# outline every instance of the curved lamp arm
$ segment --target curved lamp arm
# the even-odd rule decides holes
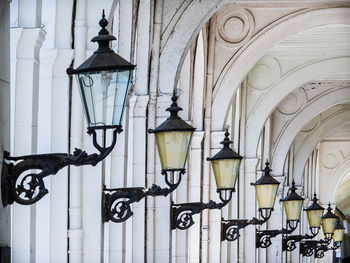
[[[207,203],[198,202],[186,203],[176,204],[172,203],[171,208],[170,221],[171,219],[171,229],[177,229],[184,230],[190,228],[194,224],[193,215],[198,214],[202,211],[206,209],[220,209],[227,205],[231,199],[234,189],[228,189],[224,190],[218,190],[220,198],[222,202],[221,203],[217,203],[211,200]]]
[[[263,213],[263,209],[259,209],[259,212],[262,219],[259,219],[255,217],[249,220],[247,219],[232,219],[226,220],[222,219],[221,228],[222,226],[221,235],[221,241],[227,240],[228,241],[234,241],[238,239],[240,237],[239,230],[248,226],[249,225],[261,225],[267,222],[271,216],[272,212],[273,209],[268,209],[267,213]]]
[[[299,221],[295,221],[295,223],[294,225],[287,223],[287,228],[283,228],[280,230],[257,230],[256,233],[256,248],[265,248],[269,247],[272,243],[271,238],[276,237],[276,236],[281,234],[285,235],[290,234],[297,228]]]
[[[322,239],[320,240],[311,240],[301,241],[300,246],[300,254],[303,256],[309,257],[315,254],[315,258],[323,258],[325,252],[331,249],[335,249],[339,248],[340,244],[337,244],[336,246],[328,248],[329,243],[330,245],[331,239]]]
[[[130,204],[138,202],[142,199],[148,196],[166,196],[172,192],[177,188],[181,181],[182,175],[186,173],[184,169],[178,171],[178,178],[176,183],[170,182],[169,178],[169,171],[162,171],[163,176],[164,174],[166,184],[168,185],[168,188],[162,188],[154,184],[148,189],[141,187],[122,188],[108,189],[104,187],[103,191],[102,217],[104,222],[113,221],[111,222],[119,223],[123,222],[133,215]],[[177,171],[171,171],[171,173],[175,173]]]
[[[309,234],[301,235],[284,236],[282,239],[282,251],[292,251],[296,249],[296,244],[297,242],[301,242],[302,240],[311,239],[312,239],[317,236],[318,232],[317,230],[316,234],[314,231],[310,236]]]
[[[76,148],[73,154],[62,153],[40,154],[14,157],[10,156],[9,152],[4,152],[4,160],[2,170],[1,179],[2,201],[4,206],[10,205],[14,202],[24,205],[30,205],[35,203],[45,196],[49,192],[45,187],[43,179],[45,177],[56,174],[61,169],[69,165],[79,166],[86,165],[90,165],[94,166],[108,156],[115,146],[117,139],[117,134],[122,132],[122,127],[119,125],[113,126],[89,127],[88,130],[88,134],[93,136],[92,137],[93,144],[99,153],[88,154],[84,151]],[[113,128],[113,136],[111,144],[107,147],[105,146],[106,130]],[[103,146],[98,143],[97,140],[96,130],[102,130],[104,135]]]

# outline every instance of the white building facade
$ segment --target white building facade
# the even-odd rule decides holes
[[[256,248],[256,229],[280,229],[285,226],[285,216],[280,198],[285,197],[293,180],[298,188],[298,193],[305,198],[304,207],[309,205],[315,191],[324,207],[330,202],[346,228],[341,250],[336,251],[345,259],[350,257],[350,239],[348,227],[350,206],[350,1],[276,1],[184,0],[8,0],[0,2],[0,31],[3,37],[0,46],[0,165],[4,150],[16,156],[40,153],[72,152],[78,147],[89,153],[96,151],[89,136],[77,85],[65,72],[69,66],[77,67],[89,57],[98,46],[90,41],[97,33],[103,8],[109,21],[108,30],[118,39],[111,44],[116,53],[137,66],[124,118],[123,128],[113,152],[97,166],[67,167],[44,179],[50,193],[31,207],[17,204],[0,208],[0,234],[1,258],[6,262],[114,262],[333,262],[336,252],[328,251],[322,259],[301,256],[298,248],[291,252],[282,252],[282,235],[275,237],[268,249]],[[148,197],[132,205],[133,216],[123,223],[103,222],[101,212],[103,184],[109,188],[165,186],[153,134],[146,133],[162,123],[169,115],[165,110],[170,104],[174,89],[178,92],[181,118],[196,128],[191,143],[185,174],[178,188],[169,196]],[[204,210],[194,217],[194,225],[187,230],[172,230],[170,226],[170,203],[219,201],[212,169],[206,158],[218,152],[227,126],[230,132],[234,150],[243,156],[235,192],[229,204],[220,210]],[[221,219],[249,219],[259,216],[254,187],[249,184],[258,180],[267,158],[271,165],[272,175],[281,182],[271,219],[262,226],[250,225],[240,231],[240,238],[234,242],[221,241]],[[306,234],[309,228],[306,214],[302,213],[300,225],[293,234]]]

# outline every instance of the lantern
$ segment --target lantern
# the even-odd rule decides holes
[[[314,198],[312,200],[313,202],[308,208],[304,209],[306,211],[308,220],[310,227],[312,233],[316,235],[318,233],[321,223],[321,221],[324,209],[322,206],[317,203],[318,199],[316,194],[314,194]]]
[[[135,66],[125,60],[113,51],[109,46],[109,42],[116,39],[113,35],[109,35],[109,33],[106,29],[108,22],[105,18],[104,11],[99,24],[102,28],[99,32],[98,36],[96,36],[90,41],[98,43],[98,49],[83,63],[77,69],[67,68],[67,74],[76,76],[86,119],[89,127],[113,127],[122,125],[123,116],[132,78],[132,74]]]
[[[277,193],[278,187],[280,183],[270,175],[271,170],[272,171],[269,167],[269,162],[267,162],[266,161],[264,171],[263,169],[263,174],[259,180],[254,183],[251,183],[251,185],[254,185],[258,202],[259,208],[261,210],[272,211],[273,209]]]
[[[338,217],[334,214],[332,213],[332,209],[330,203],[328,205],[327,212],[322,218],[322,228],[326,239],[331,239],[334,232],[336,221],[337,223]]]
[[[333,237],[333,241],[336,242],[342,242],[343,237],[345,228],[344,227],[342,223],[338,220],[335,226]]]
[[[229,133],[226,129],[224,140],[220,143],[224,146],[218,153],[211,158],[206,159],[211,162],[214,173],[216,183],[217,187],[217,191],[224,190],[234,190],[235,184],[239,173],[239,169],[241,161],[243,157],[231,149],[229,145],[233,142],[229,138]]]
[[[300,219],[300,216],[303,203],[304,199],[298,194],[296,192],[295,182],[293,180],[292,185],[291,189],[290,187],[290,192],[285,198],[281,200],[283,203],[285,210],[289,226],[291,226],[291,223],[294,222],[298,223]]]
[[[150,129],[149,132],[155,134],[156,143],[163,171],[171,171],[184,170],[191,140],[193,132],[195,131],[195,128],[188,124],[184,121],[178,116],[178,111],[182,111],[182,108],[178,106],[176,101],[178,97],[174,94],[172,97],[173,102],[170,107],[165,110],[170,112],[170,117],[155,129],[154,130]]]

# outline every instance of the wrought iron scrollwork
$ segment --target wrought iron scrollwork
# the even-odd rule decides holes
[[[305,240],[307,241],[302,241],[300,244],[300,253],[302,256],[311,257],[313,255],[316,248],[317,244],[318,241],[314,240]]]
[[[221,203],[217,203],[211,200],[207,203],[197,202],[177,204],[172,203],[171,208],[171,213],[170,217],[171,223],[171,229],[177,229],[184,230],[190,228],[194,224],[193,215],[198,214],[202,211],[206,209],[220,209],[229,203],[232,197],[232,193],[235,189],[219,190],[220,195]],[[223,191],[226,193],[223,195]]]
[[[103,222],[111,221],[116,223],[120,223],[125,221],[133,215],[131,208],[131,204],[139,201],[147,196],[166,196],[172,192],[177,188],[180,183],[185,170],[178,170],[178,177],[176,182],[174,183],[169,180],[169,174],[170,172],[174,178],[175,171],[162,171],[165,181],[169,188],[162,188],[159,186],[154,184],[148,189],[141,187],[122,188],[108,189],[104,187],[102,211]]]
[[[14,202],[24,205],[30,205],[35,203],[45,196],[48,192],[45,186],[43,179],[45,177],[56,174],[59,170],[69,165],[79,166],[86,165],[90,165],[94,166],[105,158],[112,150],[116,143],[118,133],[122,132],[122,127],[119,125],[115,126],[88,127],[88,134],[93,136],[92,137],[93,144],[99,153],[88,154],[84,151],[76,148],[73,154],[59,153],[30,155],[14,157],[10,156],[9,152],[4,152],[4,157],[1,178],[2,202],[4,206],[10,205]],[[113,129],[113,137],[110,146],[106,147],[105,145],[106,131],[109,129]],[[103,147],[97,141],[97,137],[96,130],[102,130],[103,134]]]
[[[257,230],[256,235],[256,248],[265,248],[269,247],[272,243],[271,238],[275,237],[280,234],[282,234],[287,230],[283,228],[282,230],[265,230],[261,231]]]
[[[316,248],[315,253],[315,258],[323,258],[324,257],[324,253],[325,251],[320,247],[321,248]]]
[[[324,253],[329,250],[335,250],[339,248],[340,247],[340,243],[338,243],[333,246],[328,247],[329,243],[330,245],[331,239],[325,240],[320,240],[316,247],[315,252],[315,257],[318,258],[322,258],[324,257]]]
[[[289,235],[290,234],[297,228],[299,221],[295,220],[295,224],[289,224],[291,223],[287,222],[287,228],[283,228],[280,230],[257,230],[256,233],[256,248],[266,248],[270,246],[272,244],[271,239],[271,238],[276,237],[276,236],[281,234],[285,235]]]
[[[329,250],[333,250],[339,248],[340,244],[336,244],[338,245],[332,247],[328,247],[331,241],[331,239],[323,239],[319,240],[310,240],[302,241],[300,244],[300,254],[303,256],[309,257],[315,254],[315,258],[322,258],[324,257],[324,253]]]
[[[294,251],[292,250],[296,249],[296,242],[298,242],[294,239],[286,239],[288,240],[284,241],[283,242],[282,250],[285,251],[285,250],[288,251]]]
[[[271,211],[267,212],[268,213],[263,213],[263,211],[259,209],[261,215],[263,219],[253,218],[251,220],[243,219],[234,219],[226,220],[222,219],[221,241],[227,240],[228,241],[234,241],[238,239],[240,237],[239,230],[249,225],[261,225],[268,221],[271,215]]]
[[[306,239],[312,239],[319,233],[314,233],[310,235],[309,234],[301,235],[284,236],[282,240],[282,251],[292,251],[296,249],[296,243]]]

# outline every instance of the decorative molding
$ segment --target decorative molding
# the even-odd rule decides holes
[[[281,72],[279,63],[277,59],[273,57],[269,56],[266,56],[258,62],[248,74],[248,80],[249,88],[255,89],[258,90],[263,90],[269,87],[281,77]]]
[[[236,9],[226,8],[217,13],[217,40],[222,44],[227,47],[232,48],[239,47],[243,45],[250,40],[253,35],[255,27],[255,23],[254,18],[251,12],[247,9]]]
[[[347,100],[350,101],[350,81],[339,81],[336,80],[332,81],[314,81],[306,84],[291,93],[278,105],[271,118],[272,119],[273,127],[271,134],[272,145],[272,153],[274,156],[279,143],[284,140],[282,138],[287,131],[289,126],[293,124],[297,119],[299,115],[303,114],[306,120],[311,117],[307,114],[311,112],[311,108],[315,103],[319,102],[319,107],[318,112],[323,110],[329,106],[329,103],[334,103]],[[319,122],[319,114],[315,117],[302,128],[301,132],[310,132],[316,128]],[[346,94],[349,94],[347,98]]]
[[[286,115],[294,115],[298,112],[299,112],[302,107],[303,106],[304,106],[307,101],[306,100],[307,95],[304,89],[303,88],[299,88],[290,94],[278,105],[277,110],[281,115],[283,115],[282,119],[286,119]]]
[[[342,105],[336,105],[323,112],[314,118],[319,120],[316,127],[312,131],[306,132],[299,132],[294,141],[294,153],[293,157],[294,161],[294,173],[296,182],[301,182],[306,161],[310,155],[317,146],[320,141],[332,130],[340,125],[345,122],[350,121],[350,105],[346,106]]]

